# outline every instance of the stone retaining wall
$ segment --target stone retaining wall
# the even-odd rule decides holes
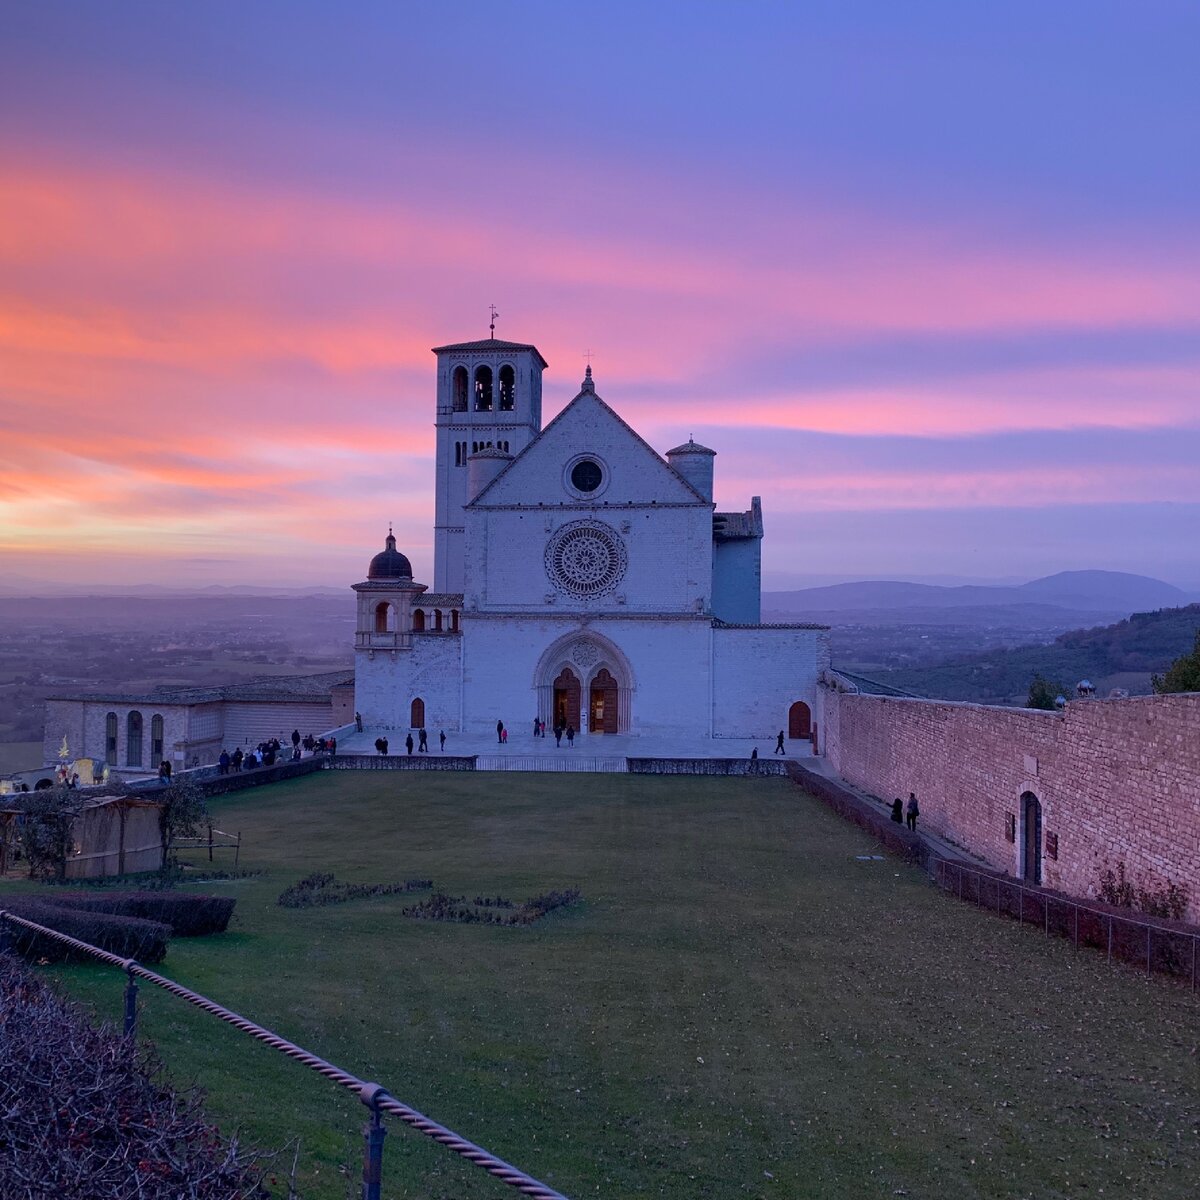
[[[786,776],[786,760],[731,758],[630,758],[626,759],[629,773],[663,775],[771,776]]]
[[[476,756],[429,755],[425,754],[419,755],[337,754],[326,760],[328,767],[333,770],[404,771],[420,770],[433,771],[476,771]]]
[[[832,692],[826,696],[824,749],[829,763],[844,780],[885,800],[917,793],[923,825],[1013,876],[1022,876],[1023,793],[1036,795],[1042,810],[1042,883],[1077,897],[1096,897],[1100,871],[1122,861],[1135,884],[1159,889],[1169,880],[1189,890],[1188,920],[1200,922],[1200,693],[1072,702],[1061,713],[937,701]]]

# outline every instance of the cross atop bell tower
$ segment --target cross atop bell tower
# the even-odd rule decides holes
[[[541,427],[542,371],[549,365],[534,345],[504,341],[494,337],[496,307],[490,305],[491,338],[437,347],[437,438],[434,591],[459,594],[464,588],[464,505],[469,502],[467,460],[483,449],[498,449],[515,456],[537,436]]]

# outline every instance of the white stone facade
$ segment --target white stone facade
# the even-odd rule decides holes
[[[614,733],[723,737],[768,737],[787,729],[797,703],[820,722],[818,676],[830,659],[825,626],[759,626],[762,517],[757,497],[744,513],[715,513],[712,498],[714,452],[691,441],[662,456],[652,449],[595,393],[589,368],[580,393],[545,429],[540,429],[542,357],[533,346],[490,340],[438,347],[435,593],[416,581],[391,535],[358,592],[355,705],[367,726],[406,730],[419,720],[429,731],[484,733],[501,721],[514,730],[532,726],[534,718],[573,725],[583,735]]]

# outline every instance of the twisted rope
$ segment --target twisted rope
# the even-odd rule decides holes
[[[50,937],[149,982],[211,1014],[356,1094],[367,1107],[394,1115],[407,1125],[444,1146],[520,1192],[537,1200],[568,1200],[565,1196],[395,1098],[378,1085],[364,1081],[267,1029],[196,992],[141,965],[131,958],[124,958],[1,909],[0,918]]]

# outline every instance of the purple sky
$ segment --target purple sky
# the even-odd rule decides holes
[[[764,496],[766,586],[848,577],[1019,577],[1087,566],[1141,572],[1200,588],[1200,6],[1189,4],[378,4],[9,4],[0,44],[0,544],[7,578],[184,583],[346,584],[358,578],[390,519],[422,578],[431,570],[433,345],[485,335],[489,302],[500,308],[499,336],[537,343],[548,359],[547,418],[575,394],[589,346],[600,393],[661,450],[691,435],[717,449],[717,503],[735,509]]]

